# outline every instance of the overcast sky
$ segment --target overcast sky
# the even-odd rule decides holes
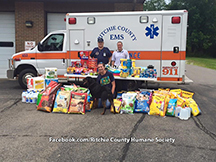
[[[166,0],[164,1],[168,4],[171,0]]]

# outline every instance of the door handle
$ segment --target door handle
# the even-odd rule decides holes
[[[65,63],[65,59],[63,57],[63,63]]]

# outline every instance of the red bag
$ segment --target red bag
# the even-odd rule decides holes
[[[85,107],[87,99],[87,93],[83,93],[71,92],[71,99],[69,108],[68,113],[78,113],[85,114]]]
[[[51,81],[48,87],[46,87],[45,91],[42,92],[41,100],[40,101],[37,107],[37,110],[45,111],[47,112],[51,112],[54,104],[55,96],[57,91],[61,86],[61,84],[56,83],[58,82],[52,81]]]

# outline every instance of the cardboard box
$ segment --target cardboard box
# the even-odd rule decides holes
[[[45,79],[42,77],[34,77],[30,78],[27,78],[27,88],[33,90],[44,90],[45,88]]]
[[[53,79],[57,78],[57,68],[45,68],[45,78],[48,79]]]

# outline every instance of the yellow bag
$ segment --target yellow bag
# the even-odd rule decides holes
[[[119,101],[121,100],[115,99],[113,101],[115,109],[116,114],[117,113],[120,113],[121,107],[121,103],[123,102]],[[112,104],[111,107],[110,111],[113,113],[114,111]]]
[[[176,94],[181,96],[181,94],[182,90],[180,89],[173,89],[169,91],[172,92],[176,93]]]
[[[168,88],[164,89],[162,88],[158,88],[159,91],[170,91],[170,89]]]
[[[178,98],[177,103],[177,107],[183,107],[181,108],[185,107],[186,101],[184,98],[177,96],[177,100]]]
[[[165,97],[163,96],[153,96],[151,105],[150,106],[150,110],[149,115],[156,115],[165,116],[166,111],[165,104]]]
[[[192,98],[194,94],[194,93],[182,90],[182,92],[181,96],[185,98]]]
[[[53,112],[57,112],[66,113],[68,112],[69,102],[70,102],[71,92],[69,91],[60,91],[60,89],[57,93],[54,105]]]
[[[198,106],[196,102],[191,98],[188,98],[186,101],[186,105],[191,108],[191,113],[192,111],[193,116],[196,116],[201,113],[201,111]]]
[[[169,95],[170,93],[170,98],[173,99],[177,99],[177,95],[178,96],[175,92],[170,92]]]

